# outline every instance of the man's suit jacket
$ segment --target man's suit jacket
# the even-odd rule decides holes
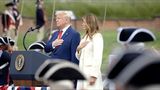
[[[46,44],[45,48],[45,52],[47,53],[51,52],[50,56],[55,59],[64,59],[74,63],[78,64],[79,62],[75,56],[75,54],[78,44],[79,46],[80,38],[80,34],[76,31],[70,26],[65,32],[62,37],[63,41],[64,40],[62,44],[62,45],[59,46],[54,48],[52,46],[52,42],[57,39],[58,35],[58,32],[60,31],[55,31],[50,39]]]

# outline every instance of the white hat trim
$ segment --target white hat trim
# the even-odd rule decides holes
[[[44,47],[41,43],[35,42],[37,43],[33,43],[28,47],[28,51],[33,45],[40,45],[43,49]]]
[[[133,28],[137,29],[137,27],[120,27],[116,30],[118,31],[117,40],[118,42],[122,44],[126,42],[124,41],[120,41],[120,35],[123,30],[124,29]]]
[[[63,63],[58,64],[49,69],[48,71],[44,76],[44,80],[48,80],[48,79],[51,75],[57,71],[62,68],[68,67],[73,68],[79,72],[84,76],[82,72],[81,72],[77,66],[77,65],[67,62],[63,62]]]
[[[40,74],[47,65],[51,63],[60,63],[60,61],[56,60],[54,60],[54,61],[49,59],[45,61],[38,69],[35,74],[35,79],[41,81],[43,81],[43,76],[41,77],[39,77]]]
[[[7,62],[8,63],[4,63],[4,64],[0,66],[0,70],[6,67],[9,63]]]
[[[43,80],[41,76],[40,78],[39,76],[41,72],[50,62],[49,60],[46,60],[38,69],[35,74],[35,79],[38,80],[42,81]]]
[[[44,44],[45,45],[47,44],[42,41],[40,42],[38,42]]]
[[[139,28],[134,31],[128,39],[127,41],[122,41],[118,40],[121,38],[119,38],[121,33],[123,30],[122,29],[124,28],[119,28],[118,31],[119,32],[118,35],[117,40],[118,42],[123,44],[124,43],[128,43],[133,39],[136,34],[140,32],[144,32],[149,34],[153,37],[154,41],[156,38],[153,33],[148,30],[143,28]]]
[[[14,42],[16,41],[11,39],[10,39],[10,43],[11,41]]]
[[[1,39],[3,43],[7,44],[1,36],[0,39]],[[7,40],[8,40],[8,39],[7,38]],[[1,45],[2,45],[2,44],[1,43]]]

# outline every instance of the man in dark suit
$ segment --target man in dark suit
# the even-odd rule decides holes
[[[49,51],[50,53],[51,51],[50,56],[55,59],[62,59],[70,61],[70,62],[78,64],[79,62],[75,56],[75,54],[78,44],[79,46],[80,38],[80,34],[71,27],[71,15],[66,11],[58,11],[56,14],[56,24],[58,28],[58,30],[53,33],[50,39],[46,44],[45,48],[45,52],[49,53]]]

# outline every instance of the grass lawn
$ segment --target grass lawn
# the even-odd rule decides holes
[[[36,41],[36,33],[34,32],[35,33],[32,32],[30,33],[28,33],[25,40],[26,47],[28,48],[30,44]],[[19,50],[25,50],[23,44],[23,40],[25,32],[22,33],[22,31],[19,35],[18,40],[18,44],[17,42]]]
[[[114,48],[118,45],[117,41],[117,37],[116,34],[117,36],[117,31],[115,30],[104,30],[106,31],[102,31],[102,33],[104,41],[104,45],[103,56],[102,71],[104,74],[107,70],[108,62],[108,56],[111,52],[113,49]],[[148,47],[153,46],[155,48],[160,50],[160,32],[158,31],[153,31],[156,36],[157,40],[155,42],[147,43],[146,46]],[[26,46],[28,46],[32,43],[35,42],[36,38],[36,33],[28,33],[27,37],[26,38]],[[23,45],[23,39],[24,33],[20,33],[20,35],[18,41],[19,50],[24,50]]]
[[[89,13],[93,13],[99,17],[99,19],[103,20],[104,16],[106,15],[106,19],[120,19],[124,18],[126,19],[130,18],[141,19],[151,19],[152,17],[160,15],[160,1],[158,0],[66,0],[67,2],[60,2],[61,0],[57,0],[56,0],[55,5],[53,4],[54,0],[45,0],[45,8],[48,19],[52,17],[53,9],[58,10],[73,10],[78,19],[82,17],[84,14]],[[117,34],[116,30],[105,30],[101,33],[103,33],[104,42],[103,61],[102,68],[102,72],[106,72],[108,61],[108,56],[110,52],[111,54],[112,49],[115,48],[118,44],[116,40],[116,34]],[[35,14],[35,1],[37,0],[20,0],[19,9],[23,17],[27,17],[34,18]],[[147,46],[152,46],[157,49],[160,49],[160,32],[158,31],[153,31],[155,34],[157,38],[157,41],[153,43],[148,43]],[[31,43],[35,42],[36,38],[36,33],[29,33],[26,38],[26,46],[28,47]],[[23,40],[24,32],[21,32],[19,36],[18,42],[19,50],[24,50],[23,45]],[[0,13],[2,13],[3,12],[5,8],[4,4],[12,0],[0,0]],[[63,0],[61,1],[66,1],[64,0]],[[106,13],[105,12],[106,9]]]

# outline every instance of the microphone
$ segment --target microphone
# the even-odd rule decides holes
[[[36,27],[32,27],[27,31],[29,32],[39,29],[41,26],[37,25]]]

